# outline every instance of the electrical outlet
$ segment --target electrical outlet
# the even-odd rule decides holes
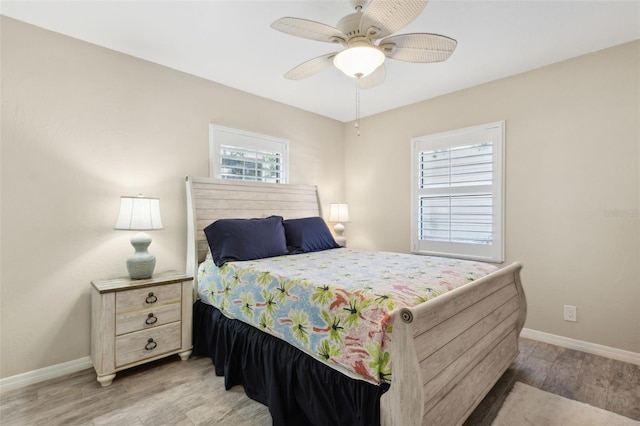
[[[564,320],[566,321],[577,322],[577,308],[574,306],[568,305],[564,305]]]

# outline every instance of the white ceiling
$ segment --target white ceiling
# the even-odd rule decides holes
[[[283,74],[301,62],[340,49],[338,45],[303,39],[278,32],[269,27],[273,21],[284,16],[304,18],[335,26],[341,17],[353,11],[349,1],[269,1],[148,1],[5,1],[0,2],[0,12],[4,15],[254,94],[345,122],[355,119],[355,87],[353,81],[334,68],[300,81],[285,80]],[[398,33],[421,32],[438,33],[457,39],[457,49],[447,62],[432,64],[416,64],[387,60],[387,77],[383,85],[361,92],[361,115],[365,116],[388,110],[640,38],[640,0],[562,1],[539,1],[431,0],[421,16]]]

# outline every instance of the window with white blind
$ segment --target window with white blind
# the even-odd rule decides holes
[[[210,131],[210,176],[225,179],[232,179],[257,182],[280,183],[286,183],[288,171],[288,140],[219,126],[212,124]]]
[[[504,147],[504,121],[447,132],[413,138],[413,154],[412,240],[413,252],[498,262],[504,261],[503,239]]]

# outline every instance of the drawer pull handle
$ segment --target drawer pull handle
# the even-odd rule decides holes
[[[150,292],[147,297],[145,301],[149,304],[152,304],[158,301],[157,296],[154,295],[153,292]]]
[[[157,316],[156,318],[153,313],[149,313],[147,318],[145,321],[146,324],[149,325],[155,324],[158,320]]]
[[[157,343],[152,340],[154,339],[150,338],[145,346],[145,349],[149,351],[150,351],[156,348],[157,347]]]

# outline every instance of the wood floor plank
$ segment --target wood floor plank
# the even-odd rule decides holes
[[[611,372],[606,405],[605,409],[616,412],[634,419],[640,419],[640,382],[638,379],[638,372],[639,366],[615,360],[611,360]]]
[[[636,420],[640,420],[640,392],[637,385],[620,381],[613,381],[609,388],[606,405],[605,409],[618,413]]]
[[[549,371],[545,380],[540,388],[543,390],[575,400],[575,394],[577,387],[578,378],[582,365],[584,353],[573,350],[563,348],[559,348],[551,369]]]
[[[553,362],[532,356],[530,356],[523,361],[519,361],[517,365],[518,375],[518,381],[540,388],[544,382],[553,364]]]
[[[557,356],[561,349],[560,347],[549,344],[542,342],[538,342],[534,349],[531,353],[530,357],[531,356],[551,362],[554,362]]]
[[[580,374],[580,383],[600,386],[604,388],[608,388],[610,382],[612,365],[613,360],[601,356],[589,354],[585,354],[582,365],[582,368]]]
[[[534,350],[538,343],[537,341],[529,339],[524,338],[520,338],[519,343],[519,354],[525,358],[529,356]]]
[[[600,408],[606,409],[607,398],[610,381],[612,360],[601,356],[589,354],[584,354],[582,365],[577,381],[577,386],[574,392],[574,399]]]
[[[616,360],[611,360],[611,379],[615,381],[628,382],[626,383],[639,384],[640,382],[640,366],[635,365]]]
[[[597,385],[578,383],[577,387],[574,390],[572,395],[574,400],[586,403],[590,405],[604,409],[607,409],[607,401],[608,389]]]

